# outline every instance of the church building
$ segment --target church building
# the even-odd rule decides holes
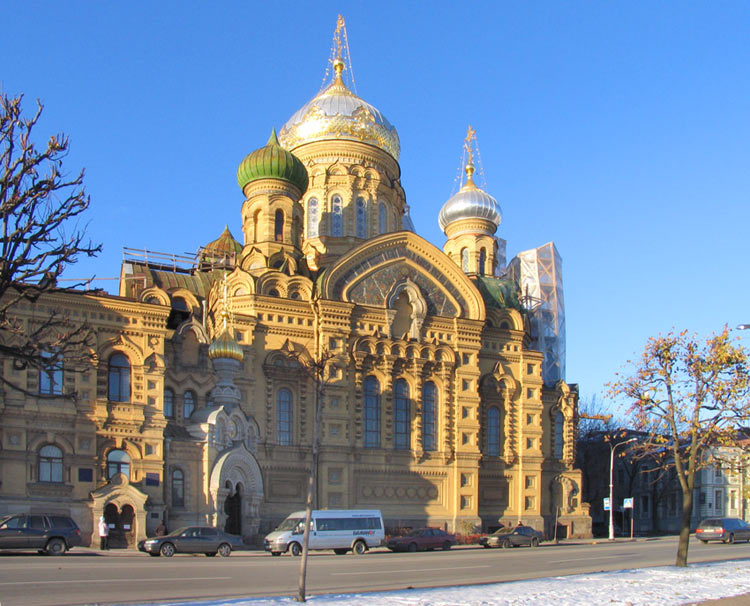
[[[341,19],[336,32],[330,81],[268,139],[239,162],[237,215],[219,219],[229,227],[191,257],[126,249],[117,294],[61,288],[18,308],[17,316],[31,328],[37,316],[53,308],[95,328],[96,343],[89,369],[69,373],[64,364],[41,373],[1,360],[4,376],[24,389],[0,392],[0,515],[19,512],[68,514],[92,538],[100,515],[112,525],[112,543],[132,547],[164,520],[170,529],[193,524],[214,525],[256,543],[289,513],[305,506],[319,408],[319,453],[313,490],[315,508],[381,509],[388,530],[428,525],[466,534],[524,522],[552,536],[590,536],[589,504],[581,502],[581,472],[574,467],[578,390],[564,380],[564,315],[559,254],[552,243],[519,255],[505,265],[505,243],[497,235],[502,212],[496,199],[476,184],[473,130],[467,135],[462,185],[435,216],[446,237],[441,249],[415,234],[401,181],[398,132],[380,111],[355,94],[347,84],[348,60]]]

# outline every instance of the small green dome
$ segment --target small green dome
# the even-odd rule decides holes
[[[281,147],[274,128],[271,134],[267,144],[246,156],[239,166],[237,173],[238,184],[243,190],[247,184],[259,179],[270,178],[283,180],[294,185],[303,193],[307,190],[308,182],[308,176],[307,171],[301,161],[290,152]]]
[[[242,245],[236,241],[226,225],[225,228],[221,235],[215,240],[208,244],[204,248],[204,253],[208,253],[216,255],[227,254],[239,254],[242,249]]]

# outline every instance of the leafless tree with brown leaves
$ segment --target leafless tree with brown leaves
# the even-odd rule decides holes
[[[65,134],[51,135],[44,148],[35,146],[32,132],[41,117],[43,106],[38,100],[35,113],[29,118],[23,117],[22,96],[12,97],[0,92],[0,248],[0,357],[11,360],[15,369],[33,368],[43,372],[52,369],[76,370],[90,358],[91,330],[85,323],[74,322],[48,302],[42,306],[40,300],[57,290],[56,281],[64,270],[83,256],[93,257],[101,251],[101,245],[96,245],[86,238],[86,225],[78,223],[91,202],[83,186],[84,170],[71,178],[62,171],[63,158],[67,157],[69,142]],[[37,397],[45,394],[30,393],[5,376],[0,363],[0,382],[6,387]],[[24,321],[17,312],[28,304],[33,311],[33,320]],[[69,395],[53,389],[55,397]]]

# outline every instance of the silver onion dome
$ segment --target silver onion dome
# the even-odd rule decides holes
[[[472,164],[468,163],[465,168],[467,175],[467,181],[463,187],[443,205],[438,218],[440,227],[444,232],[448,225],[458,220],[479,218],[488,220],[494,224],[496,229],[502,221],[502,214],[500,206],[496,199],[476,186],[472,177],[474,169]]]

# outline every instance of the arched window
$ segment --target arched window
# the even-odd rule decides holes
[[[293,422],[292,394],[290,390],[286,388],[281,388],[277,393],[276,411],[277,413],[277,443],[281,445],[292,445],[292,420]]]
[[[110,357],[108,371],[109,380],[108,387],[108,400],[116,402],[128,402],[130,399],[130,364],[128,359],[123,353],[116,353]]]
[[[110,479],[116,474],[121,473],[129,478],[130,476],[130,456],[123,450],[111,450],[107,456],[107,478]]]
[[[487,416],[487,454],[490,456],[500,456],[500,412],[497,406],[491,406],[488,411]]]
[[[308,202],[307,228],[308,234],[308,238],[316,238],[319,234],[319,213],[318,200],[315,198],[311,198]]]
[[[486,255],[487,257],[486,249],[482,248],[480,251],[479,262],[479,274],[481,275],[485,275]]]
[[[261,211],[257,210],[253,216],[253,238],[257,243],[260,239],[259,229],[260,221],[260,217]]]
[[[434,451],[436,448],[436,400],[437,396],[435,384],[431,381],[424,384],[423,390],[422,407],[422,437],[423,449],[426,451]]]
[[[564,439],[563,441],[564,418],[563,414],[559,411],[558,411],[555,416],[554,448],[554,457],[560,459],[563,457],[563,447]]]
[[[378,206],[378,233],[382,234],[386,233],[387,229],[387,222],[386,205],[381,201]]]
[[[182,471],[176,468],[172,473],[171,481],[172,507],[184,507],[185,503],[184,482],[184,475]]]
[[[365,200],[359,196],[356,201],[356,236],[359,238],[366,238],[367,234],[366,207]]]
[[[183,419],[189,419],[193,413],[195,409],[195,394],[191,391],[186,391],[183,396]]]
[[[165,388],[164,393],[164,400],[163,413],[166,418],[170,419],[174,419],[174,391],[169,388]]]
[[[373,376],[368,376],[364,382],[364,447],[369,448],[380,448],[380,388],[378,380]]]
[[[57,482],[59,483],[63,481],[63,467],[62,452],[59,447],[52,445],[46,445],[40,449],[39,453],[38,474],[38,482]]]
[[[398,379],[395,384],[394,389],[394,449],[410,449],[410,411],[409,388],[408,383],[403,379]]]
[[[275,213],[274,233],[276,241],[279,242],[283,241],[284,221],[284,214],[281,209],[277,209]]]
[[[335,195],[331,201],[331,236],[343,236],[343,208],[341,196]]]
[[[468,273],[469,269],[469,262],[468,249],[464,247],[461,251],[461,267],[463,271]]]
[[[40,371],[39,376],[39,393],[47,395],[58,395],[62,394],[63,378],[63,364],[61,356],[55,359],[55,354],[51,352],[42,352],[43,367]]]

